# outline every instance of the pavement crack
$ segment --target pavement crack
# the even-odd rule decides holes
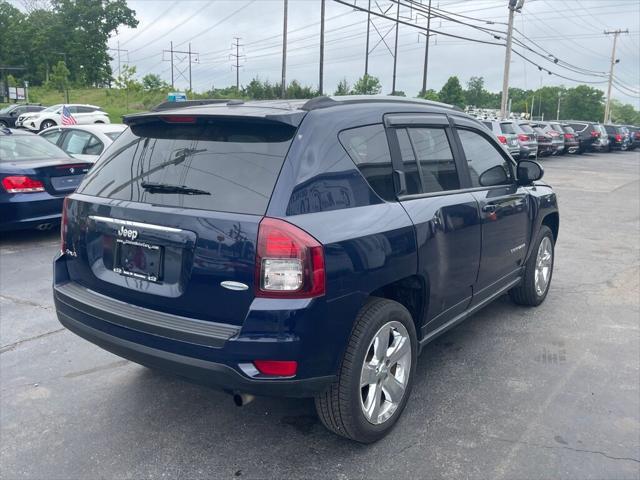
[[[15,303],[23,305],[31,306],[41,308],[47,310],[52,310],[52,306],[43,305],[33,301],[11,296],[4,295],[0,295],[0,300],[4,300]]]
[[[514,444],[518,444],[528,446],[553,450],[558,449],[568,450],[581,453],[598,454],[612,460],[632,461],[640,464],[640,460],[632,457],[619,457],[613,456],[601,451],[596,450],[580,449],[571,447],[567,445],[546,445],[533,442],[522,441],[491,436],[490,436],[493,440]]]
[[[6,345],[0,347],[0,354],[8,352],[13,350],[17,347],[25,343],[40,339],[47,336],[61,332],[66,330],[63,326],[62,328],[40,334],[40,335],[35,336],[20,340],[11,344]]]

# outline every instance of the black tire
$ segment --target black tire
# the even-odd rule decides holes
[[[55,121],[51,120],[44,120],[41,124],[40,129],[43,130],[57,125]]]
[[[0,128],[7,128],[8,126],[8,125],[5,121],[1,121],[0,119]]]
[[[360,311],[356,319],[342,362],[337,380],[324,392],[315,398],[316,409],[320,419],[327,429],[339,435],[361,443],[372,443],[384,437],[393,427],[404,410],[412,389],[417,360],[417,337],[414,323],[410,313],[404,306],[394,301],[375,297],[371,297]],[[360,385],[361,371],[372,340],[381,327],[391,321],[397,321],[406,328],[410,341],[411,360],[408,379],[403,397],[394,413],[381,424],[373,424],[367,420],[362,410],[361,401],[362,389]]]
[[[553,234],[549,227],[542,225],[539,231],[529,258],[525,266],[525,272],[522,280],[520,284],[509,291],[510,297],[516,304],[528,306],[538,306],[544,301],[548,293],[552,279],[555,256],[555,247]],[[545,289],[543,293],[539,294],[536,289],[535,283],[536,265],[538,253],[540,245],[546,237],[550,240],[552,254],[551,259],[551,268],[548,281]]]

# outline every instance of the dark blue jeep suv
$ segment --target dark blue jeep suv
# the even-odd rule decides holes
[[[540,180],[543,172],[539,164],[525,159],[516,164],[490,131],[479,122],[444,104],[391,97],[320,97],[308,101],[228,102],[126,116],[129,127],[106,151],[64,205],[61,252],[55,261],[54,297],[58,318],[68,329],[121,357],[229,391],[240,405],[258,395],[314,397],[320,419],[331,431],[361,442],[372,442],[384,436],[400,417],[410,394],[421,347],[507,291],[516,303],[535,306],[545,300],[550,284],[559,220],[556,194]]]

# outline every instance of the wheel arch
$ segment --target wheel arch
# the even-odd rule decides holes
[[[422,336],[422,329],[428,306],[429,290],[429,283],[428,278],[414,274],[395,281],[380,287],[370,293],[370,297],[376,297],[383,298],[395,301],[403,305],[410,313],[415,325],[419,342]]]
[[[552,231],[554,238],[554,243],[556,242],[559,234],[559,214],[556,210],[555,212],[551,212],[544,217],[541,224],[547,226]]]

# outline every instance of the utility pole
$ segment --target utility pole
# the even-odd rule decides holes
[[[189,82],[189,90],[192,90],[192,62],[197,63],[199,60],[198,53],[191,50],[191,43],[189,43],[188,50],[186,51],[173,50],[173,43],[171,40],[170,45],[170,50],[163,50],[163,61],[169,61],[171,64],[171,83],[172,89],[175,89],[175,82],[178,76]],[[168,60],[164,58],[165,53],[170,55]],[[187,62],[187,66],[183,67],[178,66],[186,62]]]
[[[557,107],[556,120],[559,120],[560,115],[560,110],[561,94],[562,93],[558,92],[558,98]]]
[[[370,25],[371,19],[370,21],[371,11],[371,0],[369,0],[368,4],[367,17],[367,26],[366,43],[365,66],[365,71],[364,73],[366,77],[368,74],[369,52],[370,32]]]
[[[287,26],[288,4],[288,0],[284,0],[284,7],[283,30],[283,41],[282,64],[281,92],[281,97],[284,99],[286,96],[286,66],[287,44]]]
[[[422,86],[422,95],[424,96],[426,93],[427,82],[428,64],[429,49],[430,39],[430,32],[431,10],[431,6],[432,0],[429,0],[428,7],[427,23],[426,40],[425,52],[424,65],[423,77]]]
[[[235,58],[235,65],[232,66],[236,69],[236,91],[239,92],[240,90],[239,88],[240,84],[239,77],[240,59],[245,56],[240,54],[240,47],[243,46],[239,43],[242,37],[234,37],[235,42],[233,46],[235,47],[235,54],[230,55]]]
[[[613,44],[610,64],[610,68],[608,82],[608,87],[607,98],[604,117],[604,123],[610,122],[611,110],[610,112],[611,100],[611,92],[612,88],[613,72],[615,64],[619,63],[619,60],[615,58],[615,56],[617,41],[618,36],[622,33],[629,34],[628,29],[622,30],[618,29],[613,31],[604,31],[605,35],[614,35],[614,39]]]
[[[397,60],[398,48],[399,21],[400,9],[400,1],[397,5],[397,10],[395,32],[394,56],[393,72],[392,91],[392,95],[395,95],[396,89]]]
[[[321,16],[320,39],[320,60],[319,71],[319,94],[323,96],[323,82],[324,60],[324,45],[325,23],[325,0],[321,0]]]
[[[520,12],[524,3],[524,0],[509,0],[509,17],[506,44],[505,63],[504,67],[503,84],[500,113],[502,118],[506,118],[507,107],[508,103],[509,73],[511,60],[512,40],[514,17],[516,11]]]

